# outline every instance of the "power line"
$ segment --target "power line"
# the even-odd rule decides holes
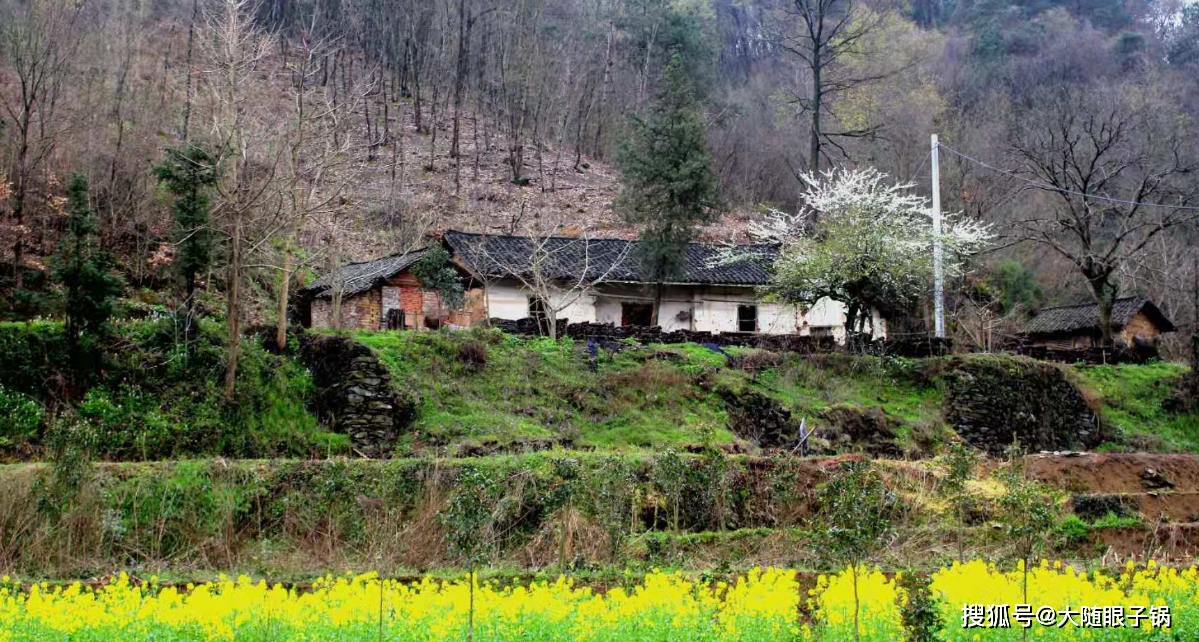
[[[920,172],[928,161],[932,154],[932,150],[929,151],[913,173],[913,180],[919,179],[921,176]]]
[[[1009,170],[1002,169],[960,152],[943,144],[938,144],[938,147],[967,160],[999,173],[1006,175],[1043,190],[1077,195],[1087,199],[1099,200],[1119,204],[1150,207],[1199,212],[1199,207],[1142,202],[1115,198],[1087,193],[1051,185],[1023,177]]]

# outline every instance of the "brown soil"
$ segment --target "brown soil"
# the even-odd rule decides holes
[[[1109,548],[1108,557],[1114,556],[1123,559],[1154,559],[1159,561],[1186,562],[1192,561],[1199,550],[1199,524],[1193,523],[1184,524],[1164,524],[1139,528],[1106,529],[1099,532],[1099,541]]]
[[[1167,455],[1147,453],[1109,454],[1094,453],[1075,456],[1049,455],[1031,455],[1026,460],[1029,472],[1034,478],[1055,487],[1071,493],[1123,493],[1140,494],[1155,489],[1143,479],[1148,471],[1153,471],[1173,484],[1173,490],[1180,493],[1199,493],[1199,455]]]

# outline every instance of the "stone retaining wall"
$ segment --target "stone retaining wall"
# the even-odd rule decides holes
[[[391,453],[398,437],[415,419],[416,402],[394,389],[390,373],[369,348],[347,337],[304,335],[301,340],[300,358],[312,372],[316,390],[314,412],[331,430],[349,435],[356,450],[369,457],[385,457]]]
[[[1087,450],[1096,447],[1103,439],[1096,413],[1059,367],[1025,358],[1000,356],[953,357],[945,362],[941,376],[946,385],[945,420],[969,443],[992,454],[1001,455],[1017,438],[1025,451]]]

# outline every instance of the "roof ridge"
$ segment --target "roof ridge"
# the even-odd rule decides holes
[[[443,237],[450,234],[479,237],[502,239],[511,239],[528,240],[536,238],[528,235],[484,233],[478,232],[469,232],[449,229],[443,233]],[[641,243],[642,239],[631,239],[600,237],[577,237],[554,235],[539,238],[573,241],[596,241],[630,243]],[[711,247],[774,247],[778,244],[761,242],[751,243],[731,243],[700,241],[689,241],[688,245]]]
[[[442,235],[454,234],[458,235],[482,237],[502,239],[515,239],[528,240],[535,237],[525,235],[503,234],[499,234],[472,232],[467,232],[455,230],[446,230]],[[567,240],[572,241],[586,240],[591,241],[614,241],[626,243],[636,242],[636,240],[623,239],[619,238],[606,238],[600,237],[596,238],[576,237],[554,235],[539,238]]]
[[[1090,302],[1086,302],[1074,304],[1054,306],[1045,307],[1038,309],[1038,314],[1047,311],[1068,309],[1086,307],[1097,306],[1096,302],[1092,301]],[[1133,296],[1113,298],[1113,304],[1118,302],[1142,299],[1143,300],[1148,300],[1148,298],[1142,295],[1135,295]]]

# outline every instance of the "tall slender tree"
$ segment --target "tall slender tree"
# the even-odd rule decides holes
[[[124,284],[112,271],[111,260],[99,249],[98,234],[98,221],[89,199],[89,181],[82,174],[73,174],[68,187],[68,213],[66,231],[56,258],[55,278],[65,289],[66,333],[72,372],[72,387],[76,392],[87,383],[99,368],[103,343],[110,330],[109,321],[114,311],[115,301]]]
[[[189,338],[198,276],[209,270],[212,258],[213,240],[210,225],[210,191],[217,179],[217,169],[214,159],[203,149],[195,145],[189,145],[181,149],[168,149],[166,159],[154,167],[155,176],[176,199],[173,208],[176,245],[175,267],[178,272],[184,292],[183,304],[186,313],[185,334]]]
[[[665,283],[678,272],[688,243],[695,239],[699,226],[716,221],[719,211],[719,181],[712,169],[702,108],[704,96],[702,80],[711,55],[704,43],[698,18],[690,13],[671,11],[668,22],[668,59],[660,78],[660,92],[647,115],[633,115],[629,134],[616,159],[624,174],[624,188],[616,203],[627,222],[640,228],[642,259],[656,284],[652,323],[657,324]]]
[[[62,99],[66,77],[71,73],[79,48],[85,3],[65,3],[42,0],[0,7],[0,61],[4,62],[12,78],[0,83],[0,116],[13,124],[7,128],[11,156],[6,158],[5,177],[12,186],[7,211],[14,234],[11,250],[14,288],[22,289],[29,232],[30,200],[39,187],[36,180],[72,124],[62,117],[66,107]]]
[[[779,16],[768,36],[772,43],[798,60],[807,72],[807,92],[796,92],[794,103],[810,118],[808,171],[816,174],[820,169],[822,157],[827,155],[825,147],[830,144],[836,145],[834,138],[855,138],[873,135],[878,127],[871,124],[849,128],[830,127],[824,117],[832,115],[833,99],[839,94],[880,79],[886,75],[869,74],[862,75],[842,65],[843,60],[862,51],[863,40],[879,27],[883,14],[866,11],[860,0],[786,0],[780,3]]]

